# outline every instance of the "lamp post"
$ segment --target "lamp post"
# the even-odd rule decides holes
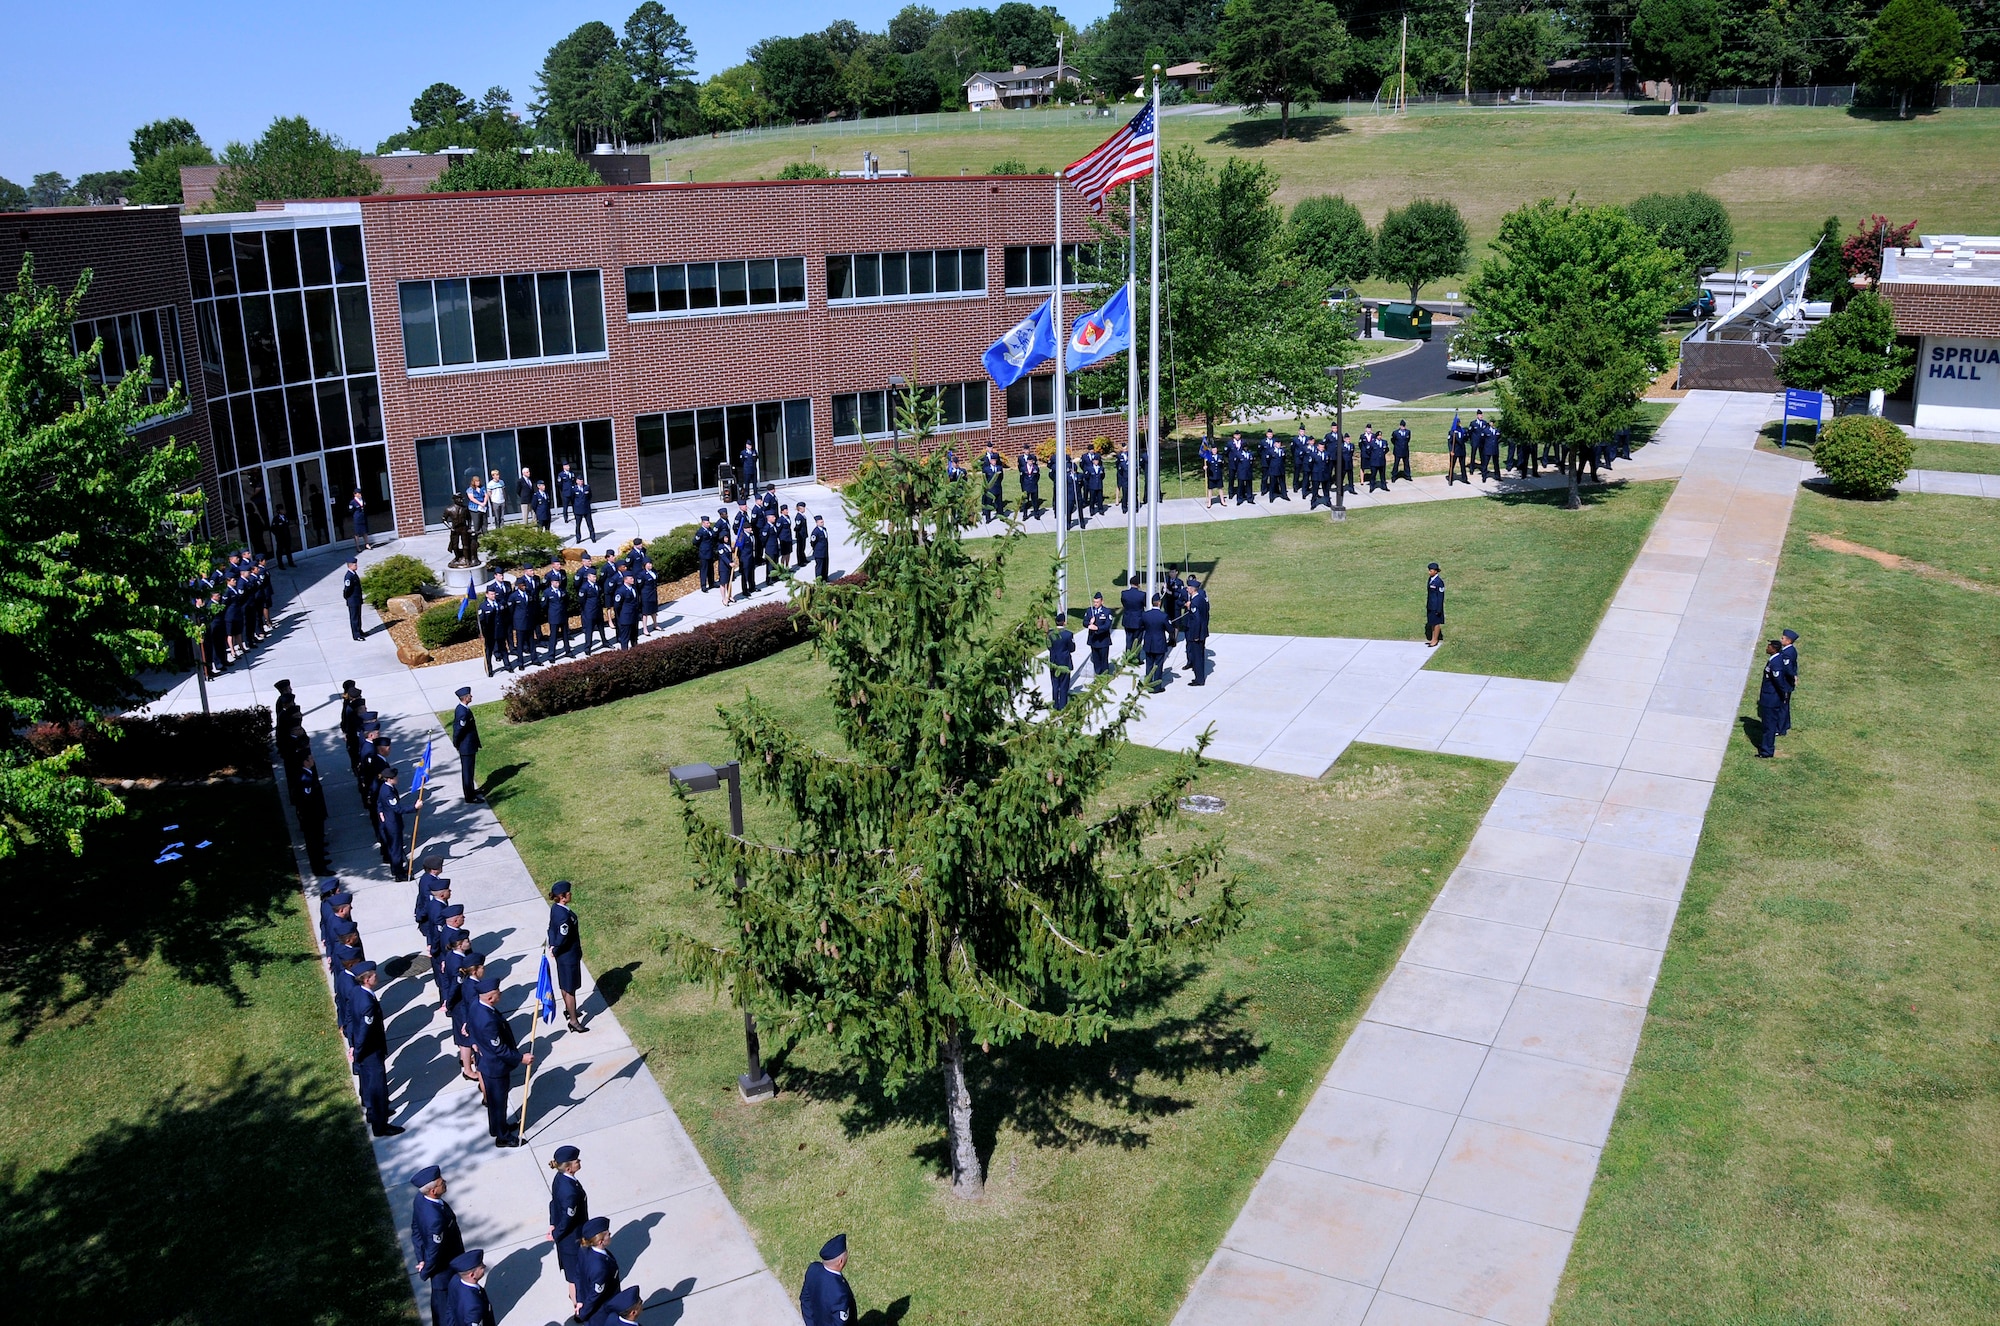
[[[1330,513],[1330,521],[1343,523],[1347,514],[1344,502],[1345,486],[1345,460],[1346,440],[1344,432],[1344,374],[1350,368],[1356,366],[1342,365],[1326,370],[1336,377],[1336,444],[1331,458],[1334,476],[1334,490],[1335,504]]]
[[[1746,298],[1741,283],[1741,273],[1743,260],[1751,255],[1751,251],[1736,251],[1735,256],[1736,260],[1733,292],[1736,303],[1740,304]]]
[[[719,767],[704,763],[676,766],[669,772],[673,781],[689,792],[711,791],[726,782],[729,791],[731,836],[740,841],[744,834],[740,764],[733,760]],[[775,1085],[763,1066],[758,1035],[746,994],[740,988],[738,994],[743,1006],[743,1014],[747,1071],[739,1077],[739,1089],[744,1101],[753,1103],[769,1099],[775,1095]],[[739,869],[735,875],[735,885],[740,895],[746,886],[744,875]]]
[[[913,172],[910,149],[898,149],[901,155],[905,156],[905,171],[906,177],[913,176]]]

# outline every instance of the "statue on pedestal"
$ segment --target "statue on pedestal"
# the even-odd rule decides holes
[[[449,529],[449,550],[452,556],[451,566],[455,568],[468,568],[480,565],[477,540],[472,531],[472,514],[459,495],[455,495],[442,514]]]

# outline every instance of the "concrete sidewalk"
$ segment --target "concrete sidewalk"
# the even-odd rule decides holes
[[[523,1148],[491,1147],[477,1090],[463,1079],[412,917],[414,885],[391,880],[364,819],[337,724],[340,680],[355,679],[394,743],[392,755],[405,774],[429,741],[437,763],[416,830],[424,849],[441,851],[479,950],[503,981],[502,1004],[525,1048],[532,1040],[533,994],[547,922],[546,898],[491,810],[460,799],[457,758],[437,720],[459,685],[472,685],[476,703],[498,699],[512,676],[486,677],[479,661],[410,670],[398,662],[386,629],[376,624],[364,642],[351,642],[339,589],[345,549],[300,558],[299,570],[279,572],[275,634],[209,688],[213,708],[271,703],[276,679],[289,679],[304,710],[329,801],[328,841],[335,872],[352,893],[366,951],[389,975],[380,990],[389,1042],[393,1120],[408,1131],[372,1144],[399,1244],[408,1266],[409,1173],[430,1162],[443,1166],[468,1246],[485,1247],[495,1316],[508,1326],[539,1326],[565,1318],[569,1302],[546,1231],[550,1154],[562,1144],[579,1146],[592,1212],[609,1217],[624,1281],[646,1290],[647,1321],[747,1325],[798,1320],[796,1307],[699,1155],[646,1064],[587,974],[582,1006],[589,1033],[541,1035]],[[713,501],[644,505],[604,513],[597,548],[641,534],[652,538],[715,509]],[[727,609],[717,593],[692,595],[662,610],[669,630],[680,630],[772,600],[782,591],[765,589]],[[806,486],[784,494],[828,519],[837,572],[856,561],[836,494]],[[364,555],[364,565],[403,552],[441,567],[447,556],[442,534],[393,541]],[[191,675],[173,682],[153,712],[186,712],[200,705]],[[520,1116],[524,1084],[518,1073],[509,1110]],[[429,1293],[412,1279],[421,1314],[428,1316]]]
[[[1773,398],[1695,392],[1661,430],[1663,442],[1691,453],[1685,473],[1587,650],[1454,871],[1175,1319],[1182,1326],[1500,1322],[1536,1326],[1547,1319],[1634,1051],[1726,744],[1735,736],[1747,666],[1762,657],[1763,616],[1799,479],[1796,464],[1752,450]]]

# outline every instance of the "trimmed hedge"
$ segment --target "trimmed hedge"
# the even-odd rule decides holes
[[[152,717],[121,717],[110,720],[111,733],[73,723],[42,723],[28,730],[27,744],[37,758],[48,758],[79,742],[85,750],[84,773],[97,778],[156,778],[174,781],[196,780],[231,771],[254,777],[267,776],[271,762],[272,712],[260,707],[220,710],[207,714],[181,714]]]
[[[430,607],[416,619],[415,630],[418,639],[425,649],[434,650],[476,639],[479,632],[479,617],[476,605],[464,609],[461,617],[462,599]]]
[[[742,613],[637,646],[543,669],[518,680],[504,695],[505,716],[512,722],[530,722],[643,694],[768,657],[810,638],[794,617],[790,603],[773,601]],[[864,584],[866,572],[858,571],[838,579],[841,584]]]
[[[416,593],[438,582],[437,574],[421,560],[405,554],[395,554],[364,570],[361,580],[364,599],[379,612],[385,611],[389,599]]]
[[[479,547],[487,566],[528,567],[543,567],[561,559],[562,540],[555,532],[543,530],[532,521],[518,521],[512,524],[490,529],[479,537]]]
[[[697,563],[695,546],[696,524],[685,524],[672,529],[664,536],[648,545],[656,573],[663,583],[671,583],[697,572]]]
[[[803,641],[808,637],[794,620],[790,604],[778,602],[758,606],[736,616],[704,624],[685,633],[543,669],[516,682],[504,695],[505,714],[511,722],[529,722],[650,692],[765,658]]]
[[[1914,452],[1913,442],[1899,427],[1882,417],[1856,414],[1837,417],[1824,426],[1812,445],[1813,460],[1836,493],[1852,498],[1880,499],[1892,496],[1897,486],[1907,475]]]

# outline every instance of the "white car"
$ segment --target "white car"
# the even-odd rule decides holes
[[[1493,364],[1485,360],[1469,357],[1454,346],[1448,350],[1446,370],[1450,376],[1480,378],[1492,375],[1494,371]]]

